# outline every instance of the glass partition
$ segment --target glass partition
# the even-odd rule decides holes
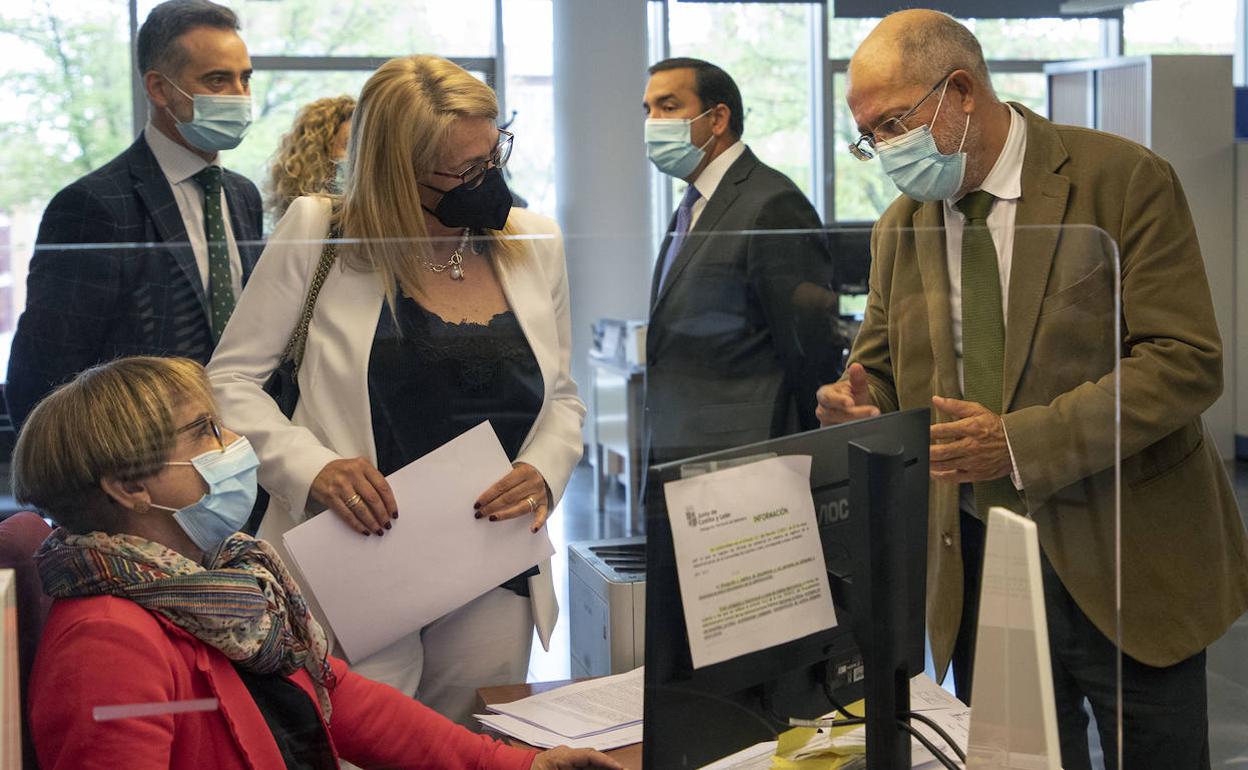
[[[523,608],[522,619],[496,631],[517,667],[473,679],[472,690],[571,676],[567,661],[582,658],[607,675],[645,664],[644,748],[652,767],[702,763],[782,737],[793,718],[843,721],[783,736],[782,753],[862,752],[902,726],[854,732],[898,683],[907,681],[913,752],[957,754],[922,718],[934,720],[975,766],[1054,766],[1062,718],[1087,709],[1093,767],[1132,738],[1130,678],[1230,623],[1215,610],[1234,606],[1235,579],[1184,582],[1199,564],[1232,573],[1243,526],[1195,414],[1164,431],[1155,379],[1174,356],[1201,363],[1210,353],[1181,321],[1202,318],[1198,304],[1169,308],[1119,274],[1117,244],[1096,227],[1015,227],[1009,272],[995,283],[1004,307],[992,342],[992,281],[977,283],[946,255],[954,238],[965,255],[985,244],[973,228],[717,230],[695,224],[675,251],[641,233],[559,233],[552,220],[515,208],[504,237],[332,241],[334,262],[325,266],[328,202],[299,202],[266,243],[237,241],[246,282],[219,344],[212,339],[212,295],[191,244],[41,246],[31,264],[28,301],[10,360],[8,399],[20,421],[50,386],[97,362],[145,352],[206,360],[221,425],[248,437],[259,458],[258,481],[271,497],[250,522],[274,548],[327,634],[325,647],[363,677],[382,678],[469,722],[425,677],[464,650],[418,641],[496,597]],[[124,741],[130,730],[216,729],[232,708],[228,698],[172,697],[137,658],[134,673],[76,702],[102,711],[67,712],[38,695],[72,685],[54,661],[73,644],[118,643],[70,634],[64,609],[55,609],[33,687],[36,719],[89,720],[88,732]],[[390,477],[489,420],[498,450],[443,472],[446,486],[474,484],[499,459],[506,492],[481,521],[472,508],[488,485],[451,507],[438,505],[441,483],[397,496],[398,519],[363,466]],[[511,547],[457,558],[481,593],[426,577],[410,553],[391,568],[387,549],[437,547],[443,519],[471,527],[508,526],[527,549],[539,518],[550,544],[513,564]],[[633,592],[626,626],[615,598],[593,605],[572,545],[645,537],[645,596]],[[305,318],[294,411],[284,417],[269,388]],[[308,555],[292,553],[291,531],[326,520],[344,544]],[[633,585],[641,557],[613,552],[595,568],[604,586]],[[158,608],[160,634],[184,640],[221,677],[245,667],[181,637]],[[373,658],[423,648],[424,666],[389,668]],[[1020,514],[996,528],[978,513],[986,501]],[[388,276],[364,269],[363,256],[415,269]],[[59,498],[41,498],[53,520],[81,515]],[[336,487],[322,472],[357,457],[359,465]],[[1000,393],[966,380],[998,365]],[[170,518],[175,550],[198,543]],[[175,509],[196,501],[153,497],[150,502]],[[959,685],[977,707],[968,711],[952,698]],[[213,548],[197,548],[190,561],[212,563]],[[319,691],[300,673],[295,679],[314,700]],[[388,629],[363,641],[351,628]],[[1076,658],[1099,673],[1070,674]],[[243,677],[247,698],[267,697]],[[1213,720],[1229,706],[1210,700]]]
[[[977,563],[985,563],[985,515],[978,515],[976,499],[1015,510],[1033,551],[1025,560],[994,556],[984,581],[982,701],[972,744],[989,763],[1038,753],[1030,732],[1040,714],[1055,715],[1044,611],[1066,610],[1060,621],[1099,637],[1105,683],[1096,711],[1106,740],[1115,744],[1119,721],[1114,693],[1120,631],[1118,585],[1118,362],[1123,350],[1116,245],[1096,228],[1015,228],[1009,274],[978,284],[947,258],[949,238],[968,243],[975,230],[875,226],[874,240],[865,230],[703,232],[694,223],[651,304],[645,365],[650,474],[644,493],[648,544],[646,754],[658,766],[698,764],[778,735],[789,717],[812,718],[843,708],[839,718],[868,717],[858,700],[891,671],[920,674],[928,642],[928,671],[969,700],[976,614],[960,609],[979,598]],[[784,508],[781,487],[760,470],[777,457],[810,455],[806,522],[769,522],[766,511]],[[801,538],[780,532],[803,531],[827,565],[824,587],[793,600],[787,587],[804,577],[792,541]],[[905,462],[874,488],[871,464],[854,465],[854,445],[899,450]],[[970,716],[917,680],[910,690],[917,702],[940,704],[943,726],[966,737]],[[838,727],[810,739],[803,752],[863,750],[862,737],[839,737]],[[823,389],[822,421],[845,426],[802,433],[820,427],[802,377],[848,383]],[[810,627],[809,621],[827,600],[834,604],[837,627]],[[700,481],[706,511],[680,491],[709,472],[721,474]],[[916,434],[901,418],[916,408],[933,429]],[[965,383],[965,368],[989,377],[995,360],[996,385]],[[859,264],[871,266],[869,280],[840,282]],[[896,527],[872,539],[871,519],[881,517]],[[1003,314],[984,313],[1006,288]],[[915,721],[912,726],[937,745],[940,736]],[[870,557],[895,569],[872,575]],[[1056,721],[1047,747],[1057,762]]]

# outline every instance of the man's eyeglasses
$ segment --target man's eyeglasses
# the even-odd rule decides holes
[[[475,162],[459,173],[450,173],[437,171],[431,172],[435,175],[452,178],[458,178],[461,184],[472,190],[481,184],[488,169],[492,167],[501,169],[505,166],[511,154],[514,138],[513,133],[499,128],[499,140],[489,159]]]
[[[209,430],[214,438],[220,449],[224,452],[225,446],[222,434],[221,426],[216,416],[211,414],[207,414],[177,429],[176,433],[180,435],[186,433],[190,433],[205,429]]]
[[[932,96],[954,72],[950,72],[935,83],[929,91],[909,110],[901,116],[887,119],[868,132],[861,134],[857,141],[848,145],[849,152],[856,158],[862,161],[868,161],[874,157],[877,141],[887,141],[903,135],[909,130],[905,125],[905,121],[912,117],[920,108],[926,100]]]

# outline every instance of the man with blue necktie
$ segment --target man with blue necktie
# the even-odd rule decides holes
[[[817,427],[814,393],[827,377],[839,375],[839,349],[831,333],[837,299],[831,289],[832,265],[819,216],[794,182],[761,162],[741,140],[744,126],[742,99],[734,80],[718,66],[696,59],[674,57],[651,66],[645,97],[647,155],[659,170],[687,183],[654,267],[647,338],[646,425],[650,462],[663,462]]]
[[[178,355],[207,363],[260,251],[262,207],[256,186],[244,177],[220,167],[218,152],[238,146],[251,122],[250,81],[252,66],[234,12],[209,0],[169,0],[155,7],[138,32],[137,63],[151,107],[149,123],[134,143],[116,158],[58,192],[43,214],[29,271],[27,301],[12,344],[5,397],[15,426],[19,426],[36,403],[57,386],[94,364],[129,355]]]

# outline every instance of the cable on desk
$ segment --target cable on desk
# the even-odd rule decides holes
[[[923,745],[933,756],[942,765],[949,770],[963,770],[955,763],[942,751],[935,746],[933,742],[904,720],[899,718],[897,724]]]
[[[909,718],[918,720],[935,731],[940,737],[954,752],[962,763],[966,763],[966,754],[957,744],[948,733],[933,720],[926,716],[918,712],[911,711],[907,715]]]

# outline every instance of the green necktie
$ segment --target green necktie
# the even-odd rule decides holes
[[[222,184],[222,169],[215,165],[209,165],[193,176],[204,190],[204,214],[205,234],[208,246],[208,284],[207,288],[211,318],[211,326],[214,342],[218,341],[235,306],[235,298],[232,285],[221,192]]]
[[[964,396],[966,400],[978,403],[998,414],[1003,412],[1003,368],[1005,339],[1004,318],[997,253],[986,223],[994,198],[990,193],[981,190],[966,195],[955,205],[966,217],[962,240],[961,267],[961,300]],[[977,515],[985,520],[990,506],[999,505],[1021,513],[1023,506],[1009,476],[973,485]]]

